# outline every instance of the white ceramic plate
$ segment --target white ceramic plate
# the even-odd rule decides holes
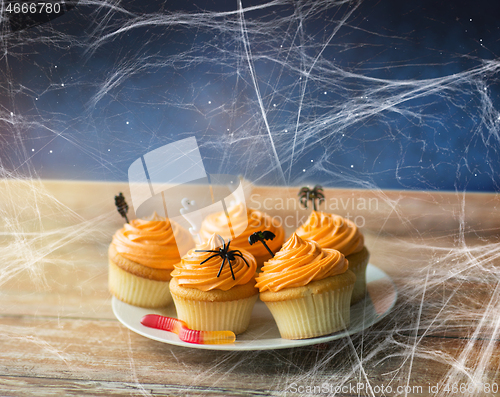
[[[237,351],[235,350],[262,350],[290,348],[318,344],[342,338],[360,332],[376,323],[388,314],[395,304],[397,297],[397,291],[393,282],[384,272],[373,265],[369,264],[366,272],[368,292],[364,300],[351,307],[351,323],[347,330],[342,331],[316,338],[297,340],[281,339],[278,329],[270,312],[262,301],[258,300],[254,307],[249,328],[242,334],[237,336],[235,343],[230,344],[214,345],[193,344],[181,341],[176,334],[143,326],[140,321],[145,314],[158,314],[172,317],[176,317],[176,312],[173,304],[166,308],[160,309],[149,309],[132,306],[122,302],[113,297],[112,302],[113,312],[119,321],[131,330],[145,337],[161,342],[175,345],[201,349]]]

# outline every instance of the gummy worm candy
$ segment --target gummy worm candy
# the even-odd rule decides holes
[[[184,321],[175,318],[152,314],[147,314],[141,320],[141,324],[148,327],[168,331],[177,334],[182,341],[197,344],[222,344],[233,343],[236,339],[235,334],[231,331],[199,331],[190,329]]]

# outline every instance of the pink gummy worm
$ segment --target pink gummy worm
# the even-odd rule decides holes
[[[233,343],[235,340],[235,334],[231,331],[199,331],[190,329],[184,321],[175,318],[152,314],[147,314],[141,320],[141,324],[148,327],[168,331],[177,334],[182,341],[190,343],[201,344],[220,344]]]

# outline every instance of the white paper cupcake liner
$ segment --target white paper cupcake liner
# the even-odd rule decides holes
[[[142,278],[129,273],[120,268],[110,260],[109,263],[109,290],[115,297],[122,301],[131,305],[149,308],[165,307],[173,301],[169,290],[169,281],[159,281]]]
[[[354,285],[354,288],[351,299],[351,305],[352,305],[362,300],[366,294],[366,270],[369,259],[369,255],[367,251],[363,257],[357,256],[358,261],[349,260],[349,268],[356,276],[356,281]],[[356,253],[352,255],[357,255]]]
[[[257,294],[250,297],[232,301],[218,302],[189,300],[178,297],[173,293],[173,298],[176,308],[178,318],[186,322],[190,329],[209,331],[220,331],[227,330],[232,331],[236,334],[244,332],[248,327],[250,320],[252,310],[258,296]]]
[[[277,324],[281,337],[285,339],[302,339],[315,337],[329,334],[343,329],[348,327],[350,323],[350,303],[353,284],[341,288],[317,294],[312,294],[301,298],[295,299],[271,302],[265,302],[272,314]]]

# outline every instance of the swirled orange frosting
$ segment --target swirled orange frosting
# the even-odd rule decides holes
[[[174,270],[171,274],[177,281],[179,285],[206,291],[217,289],[226,291],[237,285],[243,285],[247,283],[255,277],[257,266],[255,258],[248,252],[242,249],[239,250],[243,258],[236,255],[230,263],[226,260],[219,276],[217,276],[223,261],[221,256],[211,252],[199,252],[202,250],[211,250],[218,251],[222,244],[222,240],[216,235],[212,235],[208,242],[190,250],[182,259],[180,263],[176,264]],[[203,264],[200,263],[204,261],[212,256],[214,256]],[[229,250],[234,250],[231,242]],[[232,275],[234,272],[234,280]]]
[[[272,217],[263,212],[247,208],[243,203],[238,203],[228,208],[229,219],[234,233],[234,238],[231,242],[231,247],[238,247],[246,250],[256,257],[270,255],[262,243],[258,243],[250,245],[248,241],[249,236],[258,231],[266,230],[275,234],[275,239],[265,241],[271,251],[276,252],[282,245],[284,238],[284,231],[282,227],[274,224]],[[225,212],[210,214],[203,222],[200,232],[201,237],[205,241],[214,234],[224,234],[228,238],[232,238],[227,227],[228,219]]]
[[[319,243],[322,248],[336,249],[341,252],[346,256],[359,252],[364,248],[364,238],[355,223],[338,215],[325,213],[321,212],[313,211],[305,223],[296,230],[296,233],[304,239],[313,240]]]
[[[117,231],[113,237],[112,242],[117,252],[122,256],[132,261],[151,268],[160,269],[173,269],[175,263],[179,262],[182,255],[195,245],[190,234],[178,224],[160,216],[155,213],[149,218],[132,220],[121,229]]]
[[[279,252],[271,259],[264,264],[262,271],[256,279],[257,283],[256,286],[261,293],[267,290],[274,292],[287,288],[298,287],[304,286],[313,281],[321,280],[336,275],[346,272],[348,268],[348,262],[342,253],[336,250],[330,249],[321,249],[318,243],[314,241],[304,240],[295,233],[293,233],[289,240],[285,243]]]

